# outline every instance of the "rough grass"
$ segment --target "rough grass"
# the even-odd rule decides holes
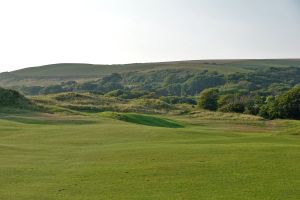
[[[278,126],[280,126],[282,131],[279,133],[285,135],[289,135],[300,136],[300,121],[298,120],[277,120]]]
[[[30,97],[31,101],[39,105],[43,106],[47,108],[56,108],[56,110],[67,110],[77,112],[94,112],[92,113],[109,111],[120,112],[127,112],[154,113],[166,113],[170,111],[179,112],[183,109],[166,103],[160,100],[156,99],[139,99],[125,100],[120,98],[114,97],[109,97],[104,95],[100,95],[91,93],[59,93],[61,94],[41,95]]]
[[[183,128],[171,128],[148,126],[124,122],[95,114],[87,114],[83,116],[36,114],[23,114],[17,116],[29,120],[16,120],[9,115],[0,118],[0,199],[25,200],[48,200],[57,199],[61,200],[78,199],[96,200],[103,199],[137,199],[170,199],[241,200],[272,200],[276,199],[293,200],[298,200],[300,196],[300,141],[298,136],[286,134],[277,134],[285,131],[287,126],[282,126],[287,122],[279,121],[274,121],[272,127],[266,122],[259,120],[246,121],[237,119],[233,120],[219,119],[210,120],[199,117],[177,116],[164,116],[185,125]]]
[[[191,117],[204,119],[211,120],[236,120],[241,121],[239,120],[252,121],[263,120],[263,118],[258,116],[252,115],[243,114],[237,113],[230,113],[220,112],[216,112],[205,110],[199,110],[191,112]]]

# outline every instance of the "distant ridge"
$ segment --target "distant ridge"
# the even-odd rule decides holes
[[[0,73],[0,86],[40,85],[49,85],[72,80],[81,82],[94,80],[113,73],[141,72],[146,72],[160,70],[176,70],[199,71],[205,70],[216,71],[227,74],[237,72],[250,72],[259,68],[274,67],[300,67],[300,59],[224,59],[218,60],[195,60],[177,61],[146,63],[142,63],[107,65],[102,65],[79,63],[64,63],[52,64],[35,67],[31,67],[9,72]]]

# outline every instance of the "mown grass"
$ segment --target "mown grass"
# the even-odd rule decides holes
[[[289,122],[277,121],[271,122],[258,120],[246,121],[233,118],[233,120],[200,118],[201,116],[152,116],[145,115],[146,119],[165,120],[183,124],[182,128],[147,126],[136,123],[129,123],[96,114],[74,115],[29,114],[25,113],[17,117],[31,118],[30,124],[26,121],[11,119],[11,114],[0,118],[0,199],[24,200],[81,199],[91,200],[108,199],[163,199],[250,200],[299,199],[300,195],[300,137],[285,132],[289,126]],[[126,115],[137,121],[143,121],[143,116],[131,113]]]
[[[102,116],[112,117],[111,118],[123,121],[137,124],[149,126],[163,127],[170,128],[181,128],[184,126],[176,122],[176,121],[160,117],[157,117],[149,115],[132,113],[121,113],[105,112],[107,113],[102,113]]]

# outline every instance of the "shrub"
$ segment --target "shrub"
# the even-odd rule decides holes
[[[279,112],[279,116],[282,118],[300,119],[300,87],[295,87],[290,90],[282,95],[280,95],[277,99],[278,108]]]
[[[291,119],[300,119],[300,87],[294,87],[287,92],[277,97],[276,98],[272,96],[267,98],[266,102],[265,103],[261,108],[259,113],[262,117],[270,119],[280,118]]]
[[[5,106],[22,107],[27,107],[30,103],[30,101],[23,96],[23,95],[18,92],[14,90],[8,89],[0,88],[0,106]]]
[[[265,104],[260,107],[259,115],[267,119],[273,119],[280,118],[279,111],[278,103],[277,102],[274,96],[271,96],[267,97]]]
[[[198,102],[199,107],[205,109],[213,111],[217,110],[218,106],[218,102],[217,104],[219,92],[217,89],[205,89],[202,93],[201,91]]]

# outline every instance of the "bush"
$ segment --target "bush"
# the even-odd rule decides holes
[[[200,95],[199,97],[198,104],[199,107],[205,109],[213,111],[217,110],[218,106],[218,102],[217,104],[219,92],[217,89],[205,89]]]
[[[300,119],[300,87],[295,87],[290,90],[277,98],[277,102],[278,106],[279,115],[282,119],[283,118]]]
[[[0,106],[6,106],[21,107],[23,108],[29,106],[30,102],[30,101],[23,96],[23,95],[18,92],[14,90],[8,89],[0,88]]]
[[[230,94],[226,95],[221,95],[218,101],[218,110],[222,112],[233,112],[249,114],[256,115],[260,112],[260,108],[264,103],[264,99],[266,98],[256,95],[249,95],[233,94]]]
[[[270,119],[280,118],[291,119],[300,119],[300,87],[295,87],[293,88],[287,92],[281,95],[276,98],[272,96],[267,98],[266,103],[261,107],[259,115],[263,117]]]
[[[279,109],[278,104],[274,96],[271,96],[267,97],[265,104],[260,107],[259,115],[267,119],[273,119],[280,118],[279,113]]]

